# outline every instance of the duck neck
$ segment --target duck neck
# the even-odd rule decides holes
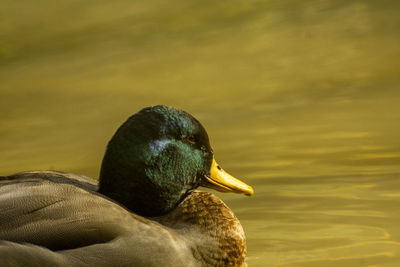
[[[156,156],[145,153],[146,149],[140,149],[140,145],[136,145],[137,149],[143,152],[129,155],[119,153],[123,148],[115,145],[109,146],[104,157],[100,173],[99,192],[123,205],[135,213],[148,217],[159,216],[167,213],[174,209],[186,196],[191,188],[197,187],[191,178],[197,174],[184,171],[194,169],[186,166],[176,166],[175,162],[183,162],[181,158],[172,157],[166,148]],[[134,148],[129,149],[134,150]]]
[[[103,172],[101,173],[98,192],[121,204],[133,212],[139,215],[148,217],[159,216],[167,213],[178,205],[184,197],[184,192],[175,188],[171,188],[161,190],[159,185],[151,182],[146,173],[142,173],[136,172],[133,179],[130,174],[125,174],[120,171],[106,176]]]

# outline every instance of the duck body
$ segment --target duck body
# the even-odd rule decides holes
[[[204,185],[215,175],[209,169],[216,164],[204,130],[193,117],[183,118],[187,114],[165,106],[156,106],[139,111],[139,116],[148,113],[153,116],[143,116],[151,122],[146,128],[141,124],[138,131],[125,123],[117,132],[109,144],[103,161],[100,182],[85,176],[53,171],[31,171],[0,177],[0,266],[243,266],[246,253],[246,241],[242,226],[231,210],[219,198],[209,193],[192,191],[200,185]],[[214,188],[222,182],[221,191],[229,191],[251,194],[253,189],[235,181],[230,183],[225,181],[225,172],[208,186]],[[186,123],[190,120],[193,125],[184,127],[175,122],[165,126],[165,121],[171,122],[171,118]],[[128,119],[129,124],[135,122],[135,115]],[[200,136],[192,137],[200,131]]]
[[[172,212],[166,215],[152,218],[147,218],[137,215],[97,192],[98,188],[96,180],[83,176],[53,171],[31,171],[0,178],[0,240],[0,266],[40,266],[44,264],[54,266],[239,266],[244,259],[246,252],[244,231],[231,210],[220,200],[212,194],[204,192],[193,192]],[[230,228],[227,240],[220,244],[216,232],[227,232],[226,227]],[[222,246],[221,255],[216,255],[211,250],[216,246]],[[234,249],[226,250],[230,245]]]

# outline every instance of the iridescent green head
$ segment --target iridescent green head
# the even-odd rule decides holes
[[[129,118],[117,131],[109,143],[101,166],[99,192],[121,203],[134,212],[144,216],[156,216],[164,214],[175,208],[188,194],[191,190],[197,188],[200,184],[215,188],[218,180],[211,179],[212,166],[216,164],[213,155],[208,136],[200,122],[186,112],[165,106],[154,106],[143,109]],[[219,188],[223,191],[236,191],[228,186],[228,190]]]

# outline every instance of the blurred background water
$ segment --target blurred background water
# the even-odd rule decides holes
[[[219,163],[231,173],[254,186],[256,193],[252,198],[217,193],[234,211],[241,221],[248,236],[248,266],[400,266],[400,87],[400,30],[399,1],[312,0],[174,1],[110,1],[48,0],[26,1],[0,0],[0,170],[2,175],[33,169],[54,169],[97,177],[106,143],[120,124],[129,116],[143,107],[156,104],[164,104],[183,109],[197,117],[207,129]]]

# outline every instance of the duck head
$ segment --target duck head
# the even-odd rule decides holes
[[[249,186],[228,174],[216,163],[207,133],[199,121],[186,112],[165,106],[154,106],[142,109],[127,120],[117,131],[109,142],[103,160],[100,173],[99,192],[124,205],[132,211],[143,216],[159,216],[167,213],[174,209],[191,191],[199,186],[209,187],[224,192],[244,193],[251,196],[253,189]]]

